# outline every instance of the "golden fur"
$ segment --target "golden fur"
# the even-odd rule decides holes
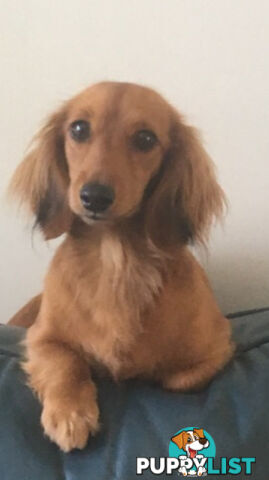
[[[46,434],[64,450],[84,447],[89,434],[97,432],[99,421],[96,389],[90,374],[91,365],[102,364],[117,380],[139,376],[159,382],[166,388],[185,391],[202,387],[222,368],[232,355],[229,324],[218,308],[203,270],[188,249],[186,244],[197,241],[205,243],[212,220],[223,213],[224,195],[216,180],[213,165],[203,148],[197,134],[163,98],[150,89],[132,84],[106,82],[92,86],[66,103],[52,115],[36,137],[31,150],[14,175],[10,189],[29,207],[46,239],[66,233],[65,239],[55,254],[45,279],[43,294],[21,312],[21,319],[26,318],[28,326],[31,309],[33,326],[28,330],[26,339],[27,357],[24,367],[29,376],[29,382],[43,404],[42,423]],[[97,221],[87,218],[79,197],[80,186],[92,181],[110,184],[115,192],[115,199],[104,221]],[[159,141],[149,152],[141,152],[134,148],[130,138],[140,129],[151,129]],[[70,137],[69,124],[80,118],[91,121],[91,137],[87,142],[77,143]],[[13,322],[19,322],[20,312]]]

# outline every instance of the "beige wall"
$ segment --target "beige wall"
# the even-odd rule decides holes
[[[199,126],[203,132],[206,145],[217,165],[220,180],[230,200],[230,211],[223,231],[219,228],[213,232],[209,255],[203,259],[224,312],[269,305],[269,228],[268,224],[269,176],[269,4],[267,0],[48,0],[1,0],[0,32],[1,84],[0,95],[1,117],[0,133],[1,137],[0,186],[1,201],[0,216],[1,257],[0,276],[1,321],[5,321],[27,298],[40,290],[43,275],[54,247],[45,245],[35,238],[32,246],[31,232],[24,228],[24,224],[5,203],[3,195],[12,172],[22,156],[27,144],[42,118],[61,101],[88,84],[101,79],[117,79],[144,83],[158,88],[187,115],[189,121]]]

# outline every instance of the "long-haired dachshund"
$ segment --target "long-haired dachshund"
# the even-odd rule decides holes
[[[31,150],[16,171],[10,188],[29,207],[47,240],[66,233],[65,239],[55,254],[45,279],[43,293],[22,310],[13,323],[20,323],[20,317],[29,325],[37,314],[36,320],[27,332],[26,343],[27,356],[24,365],[31,386],[43,403],[42,422],[46,434],[65,451],[86,446],[88,435],[97,432],[99,419],[96,388],[91,378],[91,366],[102,365],[116,379],[139,377],[156,381],[168,389],[186,391],[202,387],[227,363],[233,352],[229,324],[218,308],[204,272],[186,246],[196,241],[205,243],[212,220],[223,213],[224,195],[215,177],[214,168],[194,129],[184,123],[179,113],[159,95],[151,89],[128,83],[105,82],[90,87],[67,102],[51,116],[35,138]]]

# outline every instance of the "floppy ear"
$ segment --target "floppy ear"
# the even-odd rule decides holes
[[[36,220],[35,224],[40,227],[46,239],[56,238],[63,233],[68,230],[71,224],[72,216],[71,212],[68,206],[67,195],[69,180],[68,170],[64,152],[64,144],[62,128],[65,115],[65,109],[63,108],[51,116],[34,138],[29,152],[16,170],[12,178],[9,189],[10,194],[18,197],[22,203],[26,204],[34,215]]]
[[[211,224],[214,219],[221,217],[225,204],[225,196],[216,179],[214,164],[204,149],[195,129],[184,124],[179,115],[175,114],[172,122],[170,136],[170,148],[164,157],[162,165],[154,180],[155,185],[148,201],[147,209],[148,213],[148,229],[154,243],[163,244],[165,241],[172,244],[179,242],[185,243],[192,242],[206,243]]]
[[[182,431],[182,432],[175,436],[171,438],[171,442],[172,441],[180,448],[178,449],[183,449],[183,447],[186,443],[186,437],[187,433],[184,431]]]

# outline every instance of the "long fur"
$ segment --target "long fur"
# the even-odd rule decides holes
[[[31,386],[37,393],[43,405],[42,422],[45,432],[65,451],[85,446],[89,433],[97,432],[99,417],[95,386],[90,375],[90,367],[99,364],[118,379],[140,376],[159,382],[166,388],[184,391],[202,387],[222,368],[232,355],[229,323],[220,313],[203,270],[187,248],[188,243],[206,243],[212,221],[221,217],[225,203],[224,194],[216,179],[214,166],[204,149],[198,135],[167,102],[154,91],[137,85],[108,82],[93,86],[69,101],[50,117],[35,139],[32,149],[15,173],[11,185],[12,192],[28,205],[45,237],[52,238],[65,233],[65,238],[55,255],[45,279],[43,294],[16,316],[12,323],[21,322],[27,317],[27,325],[33,323],[26,336],[27,359],[24,365]],[[79,198],[79,187],[90,181],[109,183],[115,189],[116,199],[106,222],[84,221],[84,214]],[[139,153],[132,150],[130,136],[137,124],[155,129],[160,140],[151,153]],[[68,127],[71,121],[92,115],[92,140],[78,146],[69,138]],[[32,321],[28,318],[32,308]]]

